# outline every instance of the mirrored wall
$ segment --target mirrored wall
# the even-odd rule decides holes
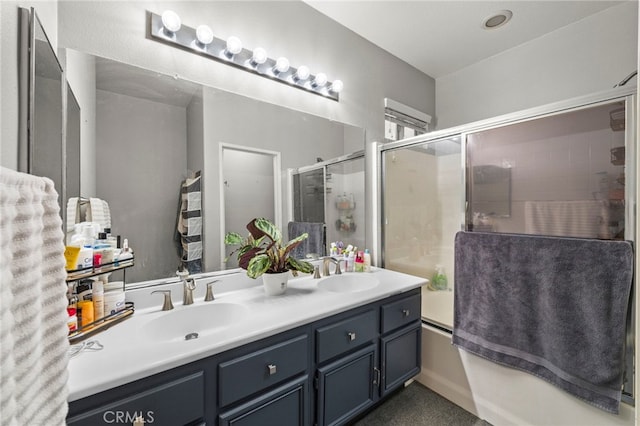
[[[181,262],[176,239],[176,228],[181,184],[200,171],[202,184],[203,272],[226,270],[235,266],[224,262],[230,249],[223,245],[225,231],[244,232],[241,216],[236,223],[231,221],[226,211],[237,211],[239,205],[247,221],[263,213],[261,198],[247,192],[249,175],[241,172],[241,163],[234,166],[233,161],[245,161],[223,155],[223,147],[233,148],[239,152],[264,152],[280,156],[279,176],[273,192],[280,198],[270,197],[270,202],[274,203],[276,224],[285,230],[291,188],[287,187],[286,170],[315,164],[318,158],[331,159],[362,149],[364,145],[364,130],[356,127],[168,75],[68,49],[68,62],[75,61],[82,63],[83,93],[95,94],[78,100],[95,109],[95,165],[82,163],[95,179],[95,194],[83,193],[109,202],[112,234],[127,238],[136,255],[136,265],[127,271],[127,281],[131,283],[173,277]],[[83,185],[83,192],[90,188]]]

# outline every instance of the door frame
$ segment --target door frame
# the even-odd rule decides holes
[[[274,224],[280,229],[282,229],[282,202],[281,167],[281,153],[278,151],[265,150],[241,145],[225,143],[219,143],[219,197],[220,219],[220,269],[225,270],[226,247],[224,241],[224,237],[226,233],[225,212],[226,214],[225,202],[224,159],[224,150],[232,150],[264,155],[272,157],[273,170],[274,204]]]

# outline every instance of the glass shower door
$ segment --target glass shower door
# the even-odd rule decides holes
[[[389,150],[383,152],[383,231],[382,235],[384,248],[383,261],[385,268],[426,278],[431,282],[422,288],[422,318],[433,324],[451,330],[453,326],[453,305],[454,239],[456,232],[460,231],[464,218],[463,208],[464,190],[462,168],[461,136],[421,143]],[[438,270],[442,274],[434,279]]]

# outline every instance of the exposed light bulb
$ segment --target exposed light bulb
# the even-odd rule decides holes
[[[227,39],[225,53],[228,57],[230,57],[239,53],[242,51],[242,43],[241,41],[238,37],[232,36]]]
[[[331,91],[336,92],[334,93],[339,93],[343,90],[344,86],[343,82],[340,80],[334,80],[331,86]]]
[[[323,87],[327,82],[327,77],[325,73],[318,73],[315,77],[313,83],[314,86],[317,87]]]
[[[167,10],[162,13],[161,19],[164,27],[169,33],[174,33],[180,30],[181,26],[181,20],[177,13],[170,10]]]
[[[267,59],[267,54],[266,50],[260,47],[254,49],[251,60],[254,65],[260,65],[265,63]]]
[[[301,65],[297,70],[294,76],[294,79],[299,81],[303,81],[309,78],[310,75],[310,71],[308,67],[304,65]]]
[[[284,57],[279,57],[276,61],[276,63],[274,67],[274,72],[279,73],[283,73],[289,70],[290,65],[288,59]]]
[[[196,37],[199,43],[206,45],[210,44],[213,40],[214,37],[212,29],[207,25],[199,25],[196,29]]]

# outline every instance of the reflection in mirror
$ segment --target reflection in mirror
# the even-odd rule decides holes
[[[509,217],[511,213],[511,168],[492,165],[479,165],[474,166],[470,177],[470,183],[474,196],[472,203],[471,210],[479,216],[474,219],[474,223],[481,221],[485,216],[498,217]]]
[[[202,173],[203,272],[225,269],[222,241],[224,207],[221,191],[221,145],[226,144],[279,153],[281,157],[280,171],[315,164],[318,157],[330,160],[364,148],[364,130],[323,118],[147,70],[102,58],[95,58],[96,130],[96,193],[81,195],[98,197],[107,201],[111,210],[112,234],[127,238],[136,255],[136,265],[127,271],[127,282],[134,282],[173,277],[181,262],[175,239],[181,183],[198,170]],[[286,179],[280,179],[281,203],[275,207],[284,223],[290,219],[281,214],[290,201]],[[233,189],[234,196],[245,197],[248,207],[258,201],[245,194],[243,186]],[[253,218],[251,210],[246,210],[247,217]]]
[[[366,248],[365,235],[365,215],[364,211],[365,199],[365,177],[364,173],[365,163],[363,152],[326,162],[318,165],[300,168],[293,173],[293,204],[294,208],[293,217],[296,222],[326,223],[326,245],[324,254],[330,253],[331,242],[337,243],[341,242],[345,247],[350,244],[362,251]]]
[[[29,92],[27,113],[28,117],[26,121],[27,129],[23,129],[27,136],[28,172],[35,175],[48,177],[53,180],[61,204],[64,199],[64,142],[62,138],[63,132],[63,98],[62,69],[37,15],[32,8],[30,13],[31,35],[28,46],[23,45],[21,49],[26,49],[31,52],[31,60],[29,66],[29,77],[25,79],[24,72],[22,81],[28,82]],[[64,224],[64,209],[61,209]],[[23,9],[23,14],[29,13]]]
[[[65,209],[66,201],[70,198],[80,196],[80,160],[81,138],[80,130],[81,126],[81,113],[79,104],[67,81],[66,102],[65,150],[65,203],[61,205],[61,209]],[[73,226],[67,226],[67,232],[72,232]],[[76,218],[70,217],[69,219],[73,222]]]
[[[276,152],[270,152],[262,150],[255,150],[245,147],[222,145],[222,186],[224,214],[224,236],[228,232],[237,232],[244,236],[246,232],[245,227],[254,217],[264,217],[273,223],[277,223],[280,215],[276,206],[281,204],[279,188],[280,182],[280,154]],[[226,259],[225,270],[238,267],[237,256],[232,256]],[[223,258],[227,258],[227,249],[223,249]]]

